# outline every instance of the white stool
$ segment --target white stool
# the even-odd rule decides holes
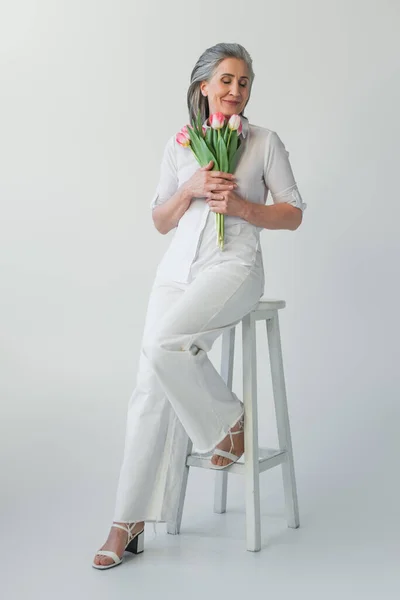
[[[246,546],[248,551],[260,551],[261,545],[259,474],[281,464],[282,469],[287,525],[292,528],[299,528],[299,516],[295,475],[284,374],[278,314],[278,310],[285,307],[285,301],[262,298],[257,307],[242,319],[243,398],[245,414],[245,425],[244,430],[245,452],[239,461],[221,471],[214,471],[216,476],[214,503],[214,512],[221,513],[226,512],[227,486],[228,473],[244,474],[246,490]],[[279,449],[261,448],[258,444],[256,342],[256,332],[255,323],[259,320],[265,320],[266,324],[275,410],[276,414]],[[179,534],[189,471],[190,467],[210,468],[210,458],[192,453],[192,443],[189,439],[187,457],[176,521],[167,523],[167,533]],[[234,350],[236,326],[222,333],[221,375],[231,390],[232,388]]]

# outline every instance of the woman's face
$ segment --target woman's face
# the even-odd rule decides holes
[[[210,81],[203,81],[200,86],[201,93],[208,97],[209,107],[210,114],[221,112],[228,118],[233,114],[239,114],[245,107],[249,97],[250,83],[250,77],[246,63],[242,60],[235,58],[225,58],[218,66]]]

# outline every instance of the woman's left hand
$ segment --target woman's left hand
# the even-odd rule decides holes
[[[243,215],[247,201],[233,191],[229,190],[213,193],[215,192],[211,192],[206,200],[212,212],[235,216],[243,217]]]

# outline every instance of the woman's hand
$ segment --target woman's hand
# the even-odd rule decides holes
[[[248,201],[243,199],[243,198],[233,191],[228,190],[220,192],[213,193],[206,200],[212,212],[235,216],[243,218],[246,213],[246,208]]]
[[[232,174],[220,171],[211,171],[214,161],[211,160],[206,166],[200,168],[183,184],[191,198],[198,197],[205,197],[207,199],[211,198],[213,193],[220,193],[236,189],[237,185],[235,176]]]

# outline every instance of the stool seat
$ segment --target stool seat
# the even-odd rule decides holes
[[[232,390],[235,335],[236,327],[241,323],[242,337],[243,392],[244,414],[244,438],[245,452],[238,461],[221,470],[215,470],[210,460],[213,452],[203,455],[192,452],[192,441],[188,441],[187,454],[182,481],[179,504],[175,520],[167,523],[167,533],[178,534],[180,529],[188,476],[190,467],[198,467],[211,470],[215,473],[214,512],[219,513],[226,512],[228,473],[243,475],[246,494],[246,548],[250,551],[259,551],[261,547],[261,528],[259,478],[261,473],[275,466],[282,466],[286,518],[288,527],[299,528],[299,515],[292,446],[284,374],[278,311],[286,306],[286,301],[262,296],[257,306],[246,315],[236,325],[225,328],[222,335],[221,368],[220,373],[228,388]],[[256,328],[255,323],[260,320],[265,320],[268,343],[270,368],[279,445],[278,449],[261,447],[258,443],[257,363],[256,342]]]
[[[272,299],[262,296],[256,309],[254,310],[277,310],[285,308],[286,304],[285,300]]]

